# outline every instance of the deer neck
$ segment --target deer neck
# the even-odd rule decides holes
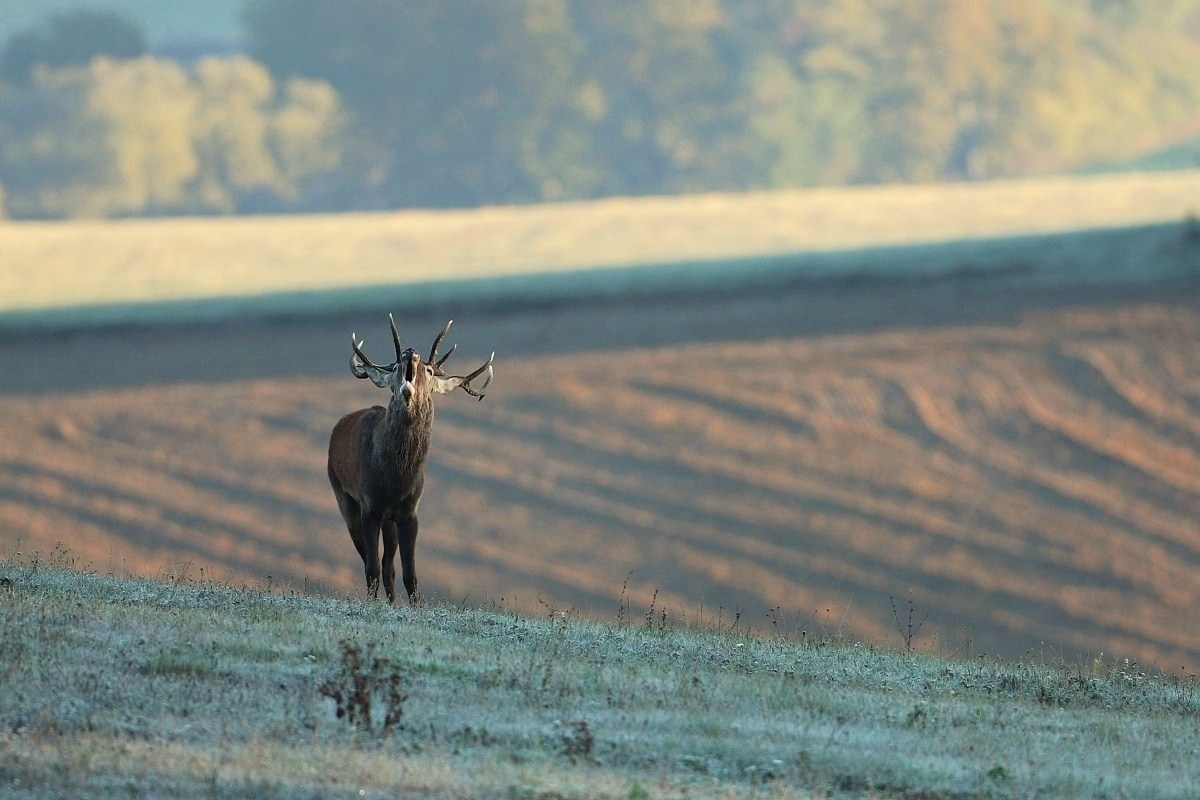
[[[407,403],[402,402],[400,398],[394,397],[386,410],[382,423],[377,430],[374,444],[377,451],[398,470],[419,469],[423,463],[428,451],[434,414],[432,402],[427,398],[422,402],[414,398]]]

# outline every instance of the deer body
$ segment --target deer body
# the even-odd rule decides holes
[[[389,366],[375,366],[362,354],[360,342],[353,338],[352,374],[360,378],[369,378],[378,386],[393,391],[388,407],[375,406],[346,415],[334,426],[329,443],[328,474],[340,511],[364,566],[367,591],[376,597],[381,579],[388,601],[395,602],[395,554],[400,551],[403,584],[411,601],[419,599],[414,556],[418,526],[417,511],[424,486],[424,464],[429,451],[434,414],[433,393],[450,393],[457,387],[480,399],[492,376],[492,359],[468,376],[447,376],[440,368],[450,354],[437,361],[437,348],[450,326],[449,322],[436,339],[427,363],[412,349],[402,350],[394,321],[390,321],[398,359]],[[470,381],[486,371],[488,376],[479,391],[471,388]],[[381,534],[383,545],[382,558],[378,550]]]

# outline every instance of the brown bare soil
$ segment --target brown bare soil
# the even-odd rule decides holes
[[[462,345],[451,364],[470,368],[496,348],[496,379],[486,401],[441,397],[417,554],[425,594],[449,601],[642,620],[734,624],[798,636],[830,634],[903,647],[910,602],[921,628],[912,644],[948,653],[1128,658],[1172,672],[1200,666],[1200,285],[1026,292],[952,279],[944,282],[819,284],[735,297],[692,296],[509,310],[458,308],[452,338]],[[361,591],[361,565],[336,510],[323,465],[328,432],[343,413],[384,400],[381,392],[348,374],[349,333],[356,330],[382,359],[390,350],[384,308],[345,318],[66,333],[39,339],[10,336],[0,343],[0,532],[6,557],[65,548],[78,567],[107,572],[196,577],[350,594]],[[427,345],[445,317],[439,312],[401,315],[405,339]]]

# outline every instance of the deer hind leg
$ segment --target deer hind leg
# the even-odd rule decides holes
[[[360,558],[366,559],[362,531],[361,508],[357,501],[347,493],[339,491],[337,495],[338,506]]]
[[[398,542],[402,568],[402,576],[404,585],[411,603],[420,603],[420,598],[415,567],[415,544],[418,528],[417,517],[413,515],[397,525]]]
[[[387,598],[390,603],[395,603],[395,557],[397,549],[398,536],[397,525],[393,522],[385,522],[382,526],[383,543],[382,572],[383,584]]]

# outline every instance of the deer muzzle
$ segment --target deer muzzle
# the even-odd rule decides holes
[[[409,401],[415,393],[415,387],[414,383],[416,376],[416,372],[419,366],[420,356],[414,352],[409,351],[406,358],[403,358],[401,363],[397,365],[397,369],[402,371],[402,379],[399,390],[405,402]]]

